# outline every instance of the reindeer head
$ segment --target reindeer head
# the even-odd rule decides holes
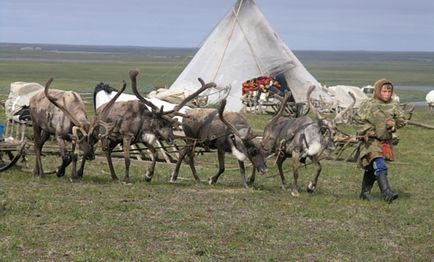
[[[236,128],[224,118],[224,110],[226,103],[226,99],[223,99],[219,108],[219,117],[221,121],[225,124],[232,133],[230,136],[233,146],[232,150],[237,151],[236,154],[241,154],[249,159],[257,170],[263,173],[267,172],[267,167],[265,158],[263,154],[260,149],[260,142],[255,141],[255,137],[252,132],[250,128],[246,128],[238,129]],[[241,156],[240,155],[239,160]]]

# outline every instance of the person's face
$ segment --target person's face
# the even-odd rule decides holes
[[[391,100],[393,91],[393,87],[391,85],[387,84],[386,84],[382,86],[380,93],[380,97],[383,101],[387,102]]]

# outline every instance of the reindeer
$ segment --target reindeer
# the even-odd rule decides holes
[[[199,108],[193,109],[188,113],[188,117],[184,118],[182,123],[182,127],[186,136],[186,145],[180,152],[179,158],[174,171],[171,177],[171,182],[176,182],[181,164],[185,156],[188,156],[189,165],[196,182],[200,181],[195,168],[194,159],[194,149],[197,145],[209,149],[217,149],[219,168],[217,174],[209,179],[209,184],[215,184],[220,176],[225,170],[224,158],[225,152],[230,152],[237,158],[244,187],[248,189],[248,182],[245,177],[245,170],[244,161],[249,160],[253,164],[252,177],[257,170],[263,173],[267,171],[266,163],[258,145],[254,141],[255,137],[252,132],[246,120],[240,113],[234,112],[223,112],[227,101],[224,98],[218,112],[214,109]]]
[[[141,143],[145,144],[152,154],[152,161],[147,171],[145,172],[144,179],[149,182],[151,181],[154,173],[157,157],[157,152],[153,144],[159,139],[164,140],[173,145],[174,139],[173,129],[179,126],[179,122],[173,117],[179,115],[184,116],[178,111],[182,108],[191,100],[208,88],[217,86],[213,83],[205,84],[202,79],[199,79],[202,87],[182,101],[171,110],[167,111],[163,111],[163,107],[159,108],[149,101],[140,95],[137,89],[137,82],[136,78],[139,73],[136,69],[129,72],[133,91],[138,100],[133,100],[118,102],[114,103],[108,114],[101,118],[101,125],[103,128],[100,133],[104,151],[105,151],[112,179],[117,180],[111,157],[112,150],[119,144],[122,144],[125,162],[125,167],[124,182],[129,182],[130,151],[130,146],[134,144]],[[102,109],[97,108],[97,113]]]
[[[434,107],[434,90],[432,90],[428,92],[426,96],[426,100],[428,107],[429,111],[433,111]]]
[[[286,96],[278,112],[269,123],[265,127],[261,144],[261,148],[266,156],[270,155],[273,153],[277,154],[277,158],[276,162],[281,180],[281,185],[284,190],[287,187],[286,180],[284,176],[282,167],[283,163],[288,157],[292,158],[293,176],[293,182],[291,192],[292,196],[299,196],[299,189],[297,181],[298,180],[300,163],[304,163],[307,157],[311,160],[315,167],[315,174],[314,179],[310,181],[307,190],[310,194],[315,190],[321,170],[321,165],[319,159],[320,154],[325,150],[335,150],[333,139],[336,133],[336,125],[342,121],[342,116],[346,115],[348,111],[352,109],[356,100],[353,94],[349,92],[353,100],[352,104],[346,109],[342,111],[332,120],[328,120],[321,116],[312,104],[310,96],[314,89],[312,86],[308,91],[307,96],[308,105],[316,116],[316,120],[313,120],[309,117],[305,115],[298,118],[286,117],[282,117],[284,106],[290,97]],[[253,183],[256,177],[252,176],[249,181]]]
[[[92,160],[95,158],[94,151],[94,145],[99,139],[93,135],[93,130],[98,120],[96,116],[93,124],[90,123],[87,117],[84,104],[79,94],[75,92],[58,90],[53,89],[49,91],[49,87],[53,81],[51,77],[46,84],[45,89],[31,98],[29,104],[34,134],[34,144],[36,156],[34,175],[43,177],[44,174],[41,157],[43,146],[50,136],[54,135],[58,142],[62,159],[61,165],[57,169],[55,174],[59,177],[64,176],[66,167],[72,162],[72,179],[82,178],[85,160]],[[80,168],[77,172],[76,166],[78,157],[79,149],[83,150],[83,156]],[[72,155],[69,154],[66,147],[68,142],[72,142]],[[108,108],[113,104],[114,100],[109,102],[105,108],[101,113],[105,114]],[[118,95],[126,88],[126,82],[121,90]]]

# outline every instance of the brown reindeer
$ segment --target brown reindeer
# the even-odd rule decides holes
[[[181,164],[185,156],[188,156],[189,166],[196,181],[200,181],[195,168],[194,159],[194,147],[199,146],[209,149],[217,149],[219,168],[217,174],[209,179],[209,184],[215,184],[220,176],[225,170],[224,157],[225,153],[229,152],[235,155],[238,160],[243,186],[247,189],[248,183],[245,177],[245,170],[244,161],[248,160],[253,164],[252,177],[257,170],[263,173],[267,171],[266,163],[258,145],[254,141],[255,136],[253,134],[246,119],[239,113],[235,112],[223,112],[227,100],[223,100],[219,110],[202,108],[193,109],[186,114],[190,117],[183,119],[182,125],[186,138],[186,146],[180,151],[180,155],[174,171],[171,178],[171,182],[176,182]]]
[[[153,144],[158,140],[165,140],[171,145],[174,141],[173,129],[180,124],[173,116],[182,115],[178,111],[191,100],[208,88],[215,87],[215,83],[210,83],[206,84],[200,79],[202,87],[182,101],[170,111],[164,111],[163,108],[159,108],[139,94],[137,87],[137,82],[136,78],[139,73],[137,70],[131,70],[130,75],[133,91],[139,100],[133,100],[114,103],[109,112],[101,120],[104,131],[100,132],[110,170],[111,176],[113,180],[117,180],[111,157],[112,150],[119,144],[122,144],[125,162],[125,170],[124,181],[129,183],[129,175],[130,157],[129,155],[130,145],[141,143],[145,144],[152,154],[152,161],[147,171],[145,172],[144,179],[150,183],[154,174],[157,157],[157,152]],[[149,111],[148,107],[152,108]]]
[[[82,177],[85,161],[94,159],[94,145],[97,141],[97,137],[94,136],[93,130],[98,121],[98,116],[96,116],[94,123],[90,123],[87,117],[84,104],[79,94],[75,92],[58,90],[54,89],[48,90],[53,80],[51,77],[45,85],[45,89],[31,98],[29,104],[34,134],[34,143],[36,158],[34,172],[34,176],[44,176],[44,174],[41,157],[43,146],[50,136],[54,135],[59,144],[62,161],[61,165],[57,169],[55,174],[59,177],[64,176],[66,167],[72,162],[73,164],[71,178],[76,179]],[[83,151],[83,156],[80,168],[77,172],[76,166],[79,152],[79,149]],[[72,154],[69,154],[66,147],[68,142],[72,142]],[[114,98],[101,113],[105,114],[114,101]],[[123,87],[117,96],[126,88],[126,82]]]
[[[354,106],[355,98],[353,94],[348,92],[353,99],[352,104],[347,108],[341,112],[332,120],[328,120],[321,116],[312,104],[310,96],[314,89],[312,86],[308,91],[307,96],[308,105],[316,117],[316,121],[305,115],[299,118],[287,117],[282,116],[284,109],[289,97],[286,96],[279,111],[267,125],[264,130],[263,139],[261,143],[263,152],[267,156],[273,153],[277,154],[277,158],[276,162],[281,180],[282,188],[286,188],[287,186],[282,166],[284,161],[288,158],[292,158],[293,176],[293,181],[291,193],[294,196],[299,196],[298,180],[300,163],[304,163],[305,159],[310,158],[315,167],[315,175],[313,180],[308,185],[307,191],[311,193],[315,190],[321,170],[321,165],[319,159],[320,154],[326,149],[331,150],[336,149],[333,140],[336,133],[336,124],[341,123],[343,117]],[[252,176],[249,181],[253,182],[256,178]]]

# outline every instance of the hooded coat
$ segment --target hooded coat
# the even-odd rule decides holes
[[[361,146],[361,149],[358,161],[360,166],[365,167],[369,165],[373,159],[380,157],[385,157],[383,150],[383,144],[390,144],[393,137],[394,129],[401,128],[406,124],[406,118],[398,103],[391,98],[388,102],[384,101],[380,98],[381,87],[386,84],[392,85],[392,97],[393,95],[393,85],[388,79],[379,79],[374,85],[374,94],[372,98],[363,102],[361,104],[357,114],[354,118],[355,122],[357,125],[357,132],[359,136],[365,136],[364,142]],[[386,122],[392,120],[395,122],[395,128],[388,128]]]

